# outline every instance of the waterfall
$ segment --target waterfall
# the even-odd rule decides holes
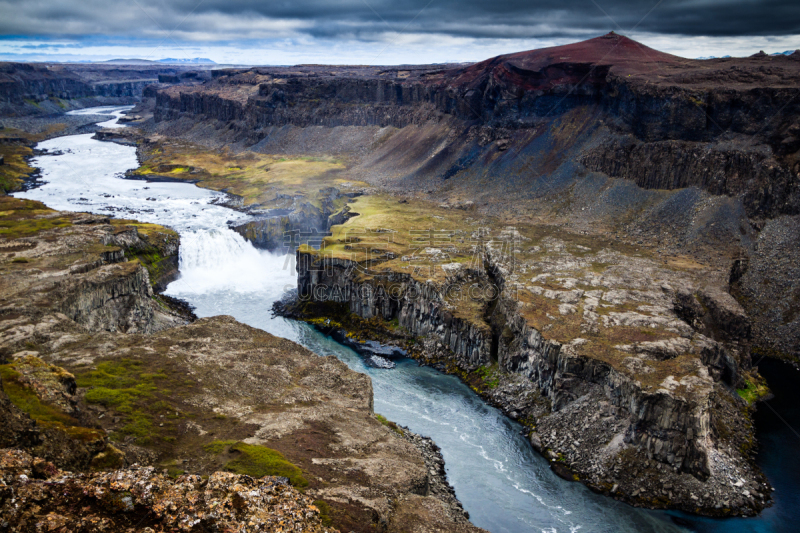
[[[252,292],[273,288],[295,287],[296,283],[296,275],[291,255],[280,255],[258,250],[248,241],[235,232],[226,228],[220,229],[198,229],[181,232],[180,265],[181,278],[169,286],[169,292],[177,294],[198,294],[220,291]]]

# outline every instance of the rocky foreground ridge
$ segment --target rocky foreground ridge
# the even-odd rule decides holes
[[[92,474],[75,474],[59,470],[56,466],[18,450],[0,450],[0,497],[3,526],[19,532],[50,531],[107,531],[152,533],[156,531],[237,530],[245,524],[254,531],[334,532],[338,530],[323,525],[318,509],[308,497],[297,492],[283,478],[265,477],[257,480],[252,477],[220,472],[205,478],[195,475],[184,475],[176,480],[156,472],[153,467],[134,467],[130,469]]]
[[[334,357],[320,357],[293,343],[220,316],[195,321],[166,298],[154,294],[152,286],[173,276],[178,242],[176,233],[158,226],[83,214],[55,212],[36,202],[0,197],[0,360],[2,424],[0,442],[0,500],[4,523],[19,531],[66,528],[93,531],[102,526],[122,531],[182,529],[254,527],[258,530],[315,531],[481,531],[470,524],[445,479],[442,459],[435,444],[374,416],[370,378],[352,371]]]

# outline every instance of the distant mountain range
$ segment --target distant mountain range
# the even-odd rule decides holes
[[[194,58],[186,59],[168,58],[156,60],[150,60],[134,58],[129,58],[127,59],[121,58],[119,59],[114,59],[100,62],[107,64],[140,64],[140,65],[157,63],[168,64],[198,64],[213,65],[217,63],[207,58]]]
[[[726,56],[708,56],[698,57],[695,59],[702,60],[722,58],[729,58],[732,56],[728,55],[724,55]],[[773,56],[782,55],[787,55],[787,56],[792,54],[796,51],[794,50],[786,50],[786,51],[769,54],[767,54]]]
[[[158,62],[162,63],[179,64],[216,64],[215,62],[209,59],[205,58],[178,59],[173,58],[159,59]]]

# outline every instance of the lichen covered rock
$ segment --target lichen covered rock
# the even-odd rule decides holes
[[[174,480],[156,472],[153,467],[133,467],[129,469],[90,474],[77,474],[63,471],[22,451],[6,449],[0,451],[0,513],[3,529],[16,532],[63,531],[147,531],[241,531],[264,532],[270,531],[325,533],[338,530],[323,526],[319,510],[310,499],[290,486],[286,479],[267,476],[260,479],[224,472],[215,473],[206,478],[196,475],[184,475]]]

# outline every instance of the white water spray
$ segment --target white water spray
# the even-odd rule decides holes
[[[221,229],[219,230],[197,230],[182,232],[181,237],[180,264],[181,278],[169,286],[168,294],[179,296],[221,291],[235,291],[241,293],[261,292],[276,287],[282,290],[286,286],[293,286],[296,282],[296,272],[288,266],[284,256],[255,249],[251,243],[232,230]]]

